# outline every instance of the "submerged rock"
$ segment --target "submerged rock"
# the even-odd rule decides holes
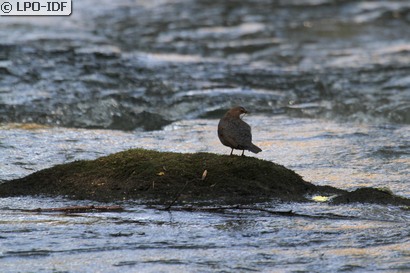
[[[390,204],[405,205],[410,205],[410,200],[399,196],[395,195],[389,191],[384,190],[375,188],[366,187],[364,188],[360,188],[355,190],[336,197],[332,201],[333,204],[358,203],[363,203],[361,202],[386,205]]]
[[[251,157],[230,156],[205,153],[188,154],[152,151],[141,149],[133,149],[88,161],[77,161],[42,170],[25,177],[0,184],[0,196],[35,195],[60,195],[75,199],[86,199],[100,201],[111,201],[133,199],[138,199],[146,203],[166,204],[176,199],[181,202],[241,203],[275,199],[283,201],[309,201],[308,197],[315,194],[344,196],[351,193],[329,186],[317,186],[304,180],[295,172],[275,163]],[[410,204],[410,200],[385,194],[386,198],[380,203],[393,204]],[[364,193],[362,201],[359,197],[355,202],[365,202],[368,195]],[[347,202],[354,199],[347,198]]]

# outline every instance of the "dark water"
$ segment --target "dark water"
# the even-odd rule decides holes
[[[406,1],[199,1],[90,1],[77,2],[72,17],[50,17],[36,18],[8,17],[2,18],[0,32],[0,122],[30,122],[71,127],[125,129],[143,128],[147,130],[158,129],[173,121],[190,118],[219,116],[222,110],[234,104],[244,104],[255,113],[270,115],[283,114],[299,117],[314,117],[353,121],[410,124],[410,81],[409,74],[410,4]]]
[[[130,0],[106,1],[75,1],[73,15],[69,17],[0,17],[0,181],[17,178],[54,165],[81,159],[90,159],[131,148],[140,147],[163,151],[228,153],[229,149],[220,144],[215,132],[218,119],[229,106],[241,104],[252,112],[244,118],[252,125],[255,143],[264,150],[256,157],[276,162],[293,169],[309,181],[350,190],[362,186],[382,187],[409,198],[410,154],[410,1],[291,0],[283,1],[134,1]],[[120,202],[127,212],[72,215],[27,213],[19,210],[95,203],[87,201],[70,201],[63,198],[0,198],[0,267],[2,272],[361,272],[377,271],[406,272],[410,270],[409,209],[358,204],[346,206],[330,206],[325,203],[295,204],[266,203],[256,205],[264,208],[293,211],[310,215],[329,213],[358,217],[344,220],[279,217],[258,212],[232,211],[221,213],[163,212],[131,202]]]
[[[369,272],[375,270],[389,272],[405,272],[409,270],[410,244],[409,216],[399,209],[374,206],[353,206],[331,207],[321,204],[259,204],[281,210],[292,210],[311,214],[336,213],[360,217],[356,220],[316,220],[304,218],[275,217],[271,215],[246,211],[228,211],[224,213],[197,213],[153,211],[131,203],[125,203],[127,211],[122,213],[71,214],[73,215],[27,213],[9,210],[6,206],[13,206],[16,202],[27,208],[61,206],[81,203],[57,199],[8,198],[2,201],[2,217],[0,221],[2,248],[0,261],[3,272],[258,272]]]

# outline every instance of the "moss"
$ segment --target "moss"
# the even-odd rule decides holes
[[[317,186],[305,181],[293,171],[271,162],[250,157],[230,156],[205,153],[186,154],[154,151],[141,149],[133,149],[88,161],[77,161],[57,166],[34,173],[26,177],[6,182],[0,185],[0,196],[33,195],[61,195],[76,199],[87,199],[101,201],[111,201],[129,199],[137,199],[147,202],[164,204],[173,200],[178,196],[178,201],[204,201],[220,203],[242,202],[249,202],[276,199],[284,201],[307,201],[306,196],[314,194],[332,195],[337,194],[343,196],[348,192],[328,186]],[[204,180],[203,176],[205,169],[207,173]]]

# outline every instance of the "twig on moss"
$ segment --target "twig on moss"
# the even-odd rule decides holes
[[[171,208],[180,197],[190,182],[196,181],[198,179],[194,179],[186,181],[185,185],[182,188],[176,195],[175,197],[168,206],[165,207],[164,210],[170,210]]]

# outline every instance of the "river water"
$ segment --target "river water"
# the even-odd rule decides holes
[[[255,157],[276,162],[294,170],[313,183],[351,190],[365,186],[386,188],[396,194],[410,198],[409,182],[410,166],[410,1],[342,1],[320,0],[280,1],[133,1],[129,0],[105,1],[74,1],[71,17],[0,17],[0,181],[22,177],[35,171],[75,160],[90,159],[131,148],[139,147],[161,151],[229,153],[230,149],[221,145],[216,135],[218,119],[230,105],[244,105],[251,113],[243,118],[252,125],[254,142],[264,150]],[[336,214],[355,217],[350,219],[282,217],[249,210],[230,210],[223,212],[166,212],[128,201],[114,203],[125,207],[125,212],[69,214],[27,212],[22,210],[77,205],[99,205],[95,202],[69,200],[62,197],[15,197],[0,199],[0,272],[329,272],[410,271],[410,208],[360,204],[335,206],[314,202],[307,204],[271,202],[254,205],[261,208],[296,212],[308,215]]]

